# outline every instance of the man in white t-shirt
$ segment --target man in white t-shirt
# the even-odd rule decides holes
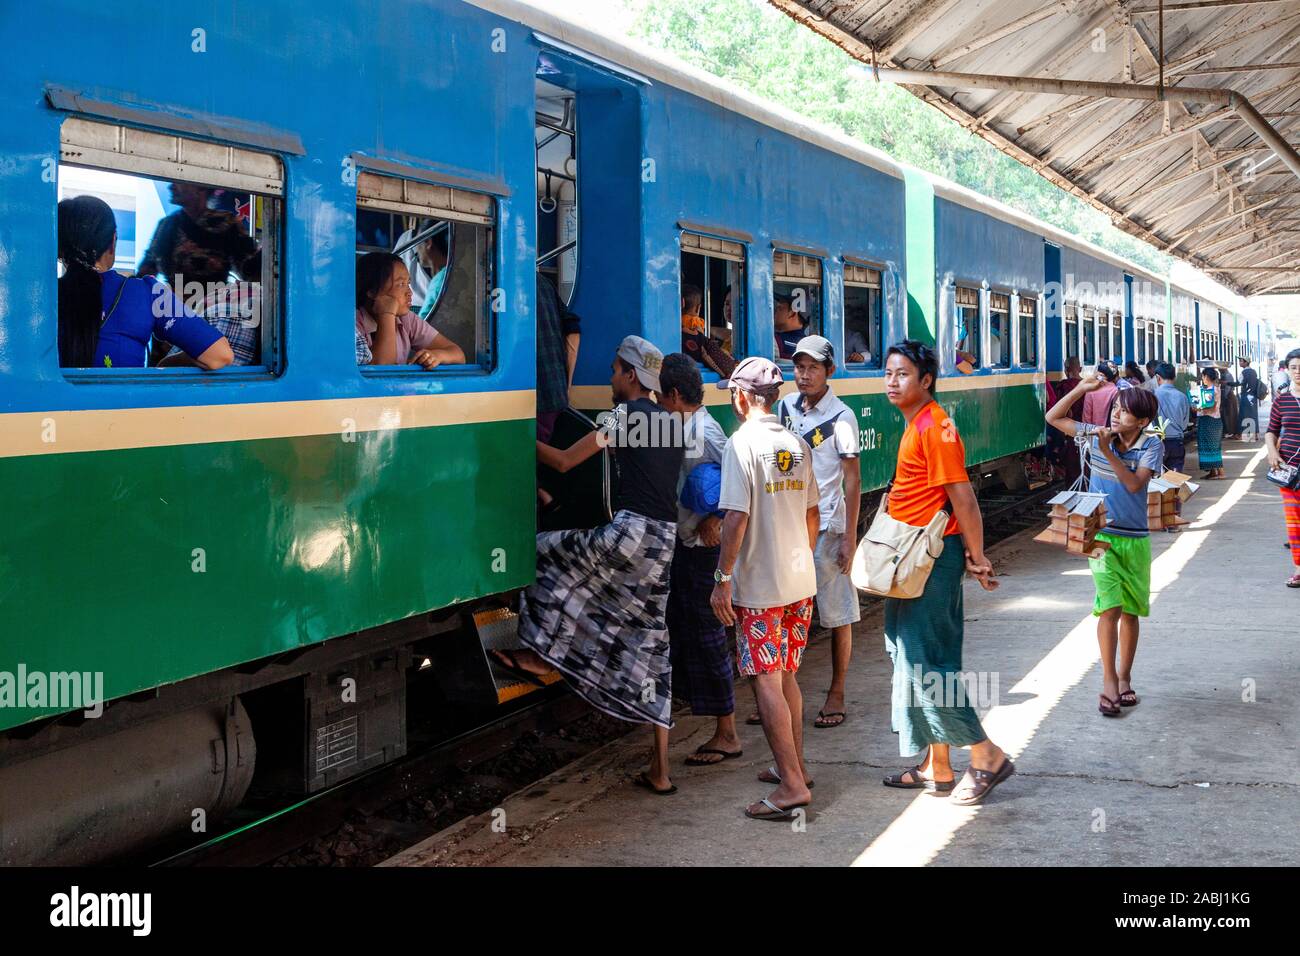
[[[817,590],[816,596],[819,624],[832,632],[832,679],[823,708],[818,713],[813,725],[820,729],[837,727],[845,721],[845,685],[851,651],[852,626],[860,620],[858,593],[849,577],[855,549],[861,490],[860,439],[855,413],[835,395],[828,380],[835,370],[833,345],[822,336],[812,335],[800,340],[794,354],[795,376],[798,393],[779,401],[776,414],[783,425],[804,440],[811,449],[814,473],[819,490],[820,529],[814,554]]]
[[[762,725],[777,764],[758,776],[778,786],[768,797],[746,808],[746,815],[756,819],[787,820],[812,800],[802,752],[802,699],[796,676],[807,638],[816,586],[813,553],[820,525],[818,492],[809,446],[783,427],[773,411],[783,379],[777,366],[766,358],[745,358],[718,387],[730,389],[732,407],[741,425],[728,441],[723,459],[719,508],[726,513],[711,605],[721,623],[736,626],[738,671],[753,678]]]

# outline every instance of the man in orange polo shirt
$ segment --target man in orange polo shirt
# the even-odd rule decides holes
[[[919,598],[885,600],[885,641],[894,665],[891,716],[902,756],[926,751],[921,763],[884,779],[885,786],[951,794],[952,801],[961,805],[979,804],[993,788],[1015,773],[1008,755],[989,740],[969,699],[962,675],[963,609],[963,571],[970,573],[988,591],[999,586],[983,550],[982,517],[966,472],[964,445],[953,421],[933,398],[939,370],[933,349],[909,339],[891,347],[887,353],[885,382],[887,398],[902,414],[907,424],[900,444],[894,480],[888,497],[888,512],[895,520],[924,528],[941,509],[949,513],[942,550]],[[952,746],[971,747],[971,765],[955,790],[949,751]]]

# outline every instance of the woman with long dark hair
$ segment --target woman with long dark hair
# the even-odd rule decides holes
[[[1220,376],[1217,368],[1210,366],[1201,371],[1203,406],[1197,408],[1197,450],[1199,467],[1206,469],[1203,477],[1209,479],[1220,479],[1224,477],[1223,470],[1222,445],[1224,430],[1222,414],[1222,393],[1218,384]]]
[[[359,365],[394,365],[417,364],[430,372],[441,365],[465,364],[466,359],[462,348],[412,311],[413,295],[407,266],[400,257],[387,252],[374,252],[360,256],[356,262],[356,294],[355,331],[356,357]]]
[[[150,339],[155,336],[181,349],[196,365],[209,370],[230,365],[234,356],[226,337],[188,309],[162,284],[143,279],[126,278],[112,270],[116,249],[116,225],[112,210],[102,199],[84,194],[58,203],[58,256],[66,271],[58,281],[58,344],[60,365],[72,368],[99,368],[146,367]]]

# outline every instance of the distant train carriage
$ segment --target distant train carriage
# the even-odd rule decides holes
[[[491,717],[525,688],[499,684],[481,648],[509,624],[505,596],[532,581],[535,562],[536,281],[540,271],[583,324],[571,402],[590,414],[609,407],[608,364],[621,337],[638,332],[668,352],[680,349],[682,286],[700,289],[705,334],[731,354],[779,357],[775,313],[831,340],[840,360],[833,386],[859,419],[864,494],[877,493],[890,481],[901,423],[883,395],[883,352],[907,335],[934,344],[940,359],[939,395],[962,431],[973,476],[1023,482],[1023,458],[1043,444],[1045,385],[1069,360],[1174,357],[1182,369],[1248,331],[1129,263],[963,188],[918,172],[716,81],[510,0],[351,2],[312,7],[280,0],[198,28],[178,10],[156,11],[146,24],[111,17],[86,0],[60,0],[15,18],[28,42],[2,63],[0,221],[0,520],[0,861],[96,860],[237,805],[252,784],[310,794],[406,751],[407,686],[434,681],[446,732]],[[240,254],[215,266],[222,295],[185,300],[230,337],[240,364],[211,373],[176,365],[157,334],[138,367],[60,366],[55,203],[91,193],[113,210],[117,270],[150,269],[185,298],[184,270],[156,248],[179,242],[196,191]],[[458,347],[465,361],[436,368],[375,363],[356,263],[366,253],[397,253],[411,282],[412,309]],[[14,695],[17,674],[102,681],[102,717],[63,697]],[[708,406],[731,429],[726,393],[708,388]]]

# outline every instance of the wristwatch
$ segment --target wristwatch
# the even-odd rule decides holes
[[[714,571],[714,581],[719,584],[729,582],[732,580],[732,574],[725,573],[719,568]]]

